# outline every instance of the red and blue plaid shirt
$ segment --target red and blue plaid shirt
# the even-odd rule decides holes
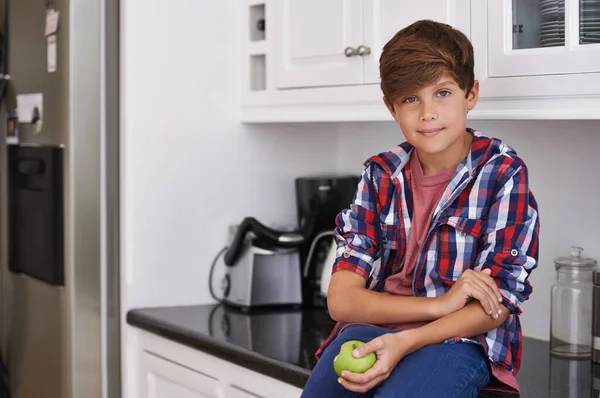
[[[420,297],[435,297],[445,294],[465,270],[491,268],[491,275],[496,281],[503,297],[503,303],[510,311],[508,318],[501,326],[482,335],[468,339],[450,338],[446,343],[462,341],[480,344],[494,364],[501,365],[516,375],[520,366],[522,348],[522,336],[519,318],[521,304],[529,298],[532,288],[527,278],[537,265],[539,242],[539,223],[537,203],[529,188],[527,167],[513,149],[495,138],[488,138],[476,131],[467,129],[473,136],[470,154],[456,169],[434,212],[426,239],[420,251],[414,273],[413,294]],[[413,147],[406,142],[391,151],[374,156],[367,161],[352,204],[337,216],[335,233],[338,249],[333,271],[349,270],[366,277],[368,289],[381,291],[387,277],[399,271],[403,265],[410,230],[413,207],[410,185],[410,157]],[[317,353],[317,358],[328,344],[340,331],[342,324],[338,323],[329,338]]]

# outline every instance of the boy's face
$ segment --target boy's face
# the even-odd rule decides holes
[[[478,81],[475,81],[473,88],[468,94],[458,86],[452,77],[444,75],[436,83],[422,88],[415,92],[397,98],[393,105],[384,100],[390,112],[399,125],[408,142],[416,148],[418,153],[431,157],[452,157],[452,151],[463,151],[467,111],[473,109],[477,102],[479,87]]]

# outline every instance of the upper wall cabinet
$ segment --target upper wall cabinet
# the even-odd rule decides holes
[[[278,89],[325,86],[335,86],[351,84],[359,84],[363,82],[363,65],[356,48],[363,41],[362,22],[362,0],[279,0],[274,2],[276,21],[282,21],[274,28],[278,28],[275,46],[275,61],[276,85]]]
[[[456,24],[456,8],[453,0],[422,0],[407,9],[406,2],[395,0],[280,0],[272,3],[275,8],[275,68],[277,89],[369,84],[377,84],[379,80],[379,57],[383,46],[399,30],[415,21],[426,18]],[[468,32],[468,24],[464,27]]]
[[[600,118],[600,0],[485,0],[472,2],[472,40],[476,56],[476,77],[481,81],[481,100],[477,107],[480,115],[502,118]]]
[[[382,102],[382,95],[379,85],[379,59],[383,46],[399,30],[420,19],[431,19],[449,24],[459,29],[471,39],[475,52],[476,77],[480,82],[480,102],[469,117],[475,119],[600,118],[600,0],[422,0],[418,2],[403,0],[244,0],[242,16],[242,100],[243,120],[247,122],[390,120],[392,120]]]
[[[383,104],[379,81],[379,59],[383,45],[399,30],[420,19],[431,19],[453,25],[469,36],[469,0],[422,0],[418,2],[397,0],[244,0],[242,14],[242,119],[247,122],[343,121],[354,120],[393,120]]]
[[[503,1],[487,0],[488,9],[485,18],[488,22],[489,63],[488,68],[490,77],[530,76],[556,74],[590,73],[599,72],[600,53],[594,44],[600,43],[600,0],[585,0],[569,1],[570,9],[565,7],[565,0],[537,0]]]

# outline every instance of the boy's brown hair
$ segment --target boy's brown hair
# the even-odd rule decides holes
[[[461,32],[448,25],[430,20],[420,20],[400,30],[384,47],[380,57],[381,88],[386,99],[392,107],[396,98],[410,93],[435,82],[444,74],[452,76],[461,89],[468,94],[474,85],[474,57],[472,45],[467,37]]]

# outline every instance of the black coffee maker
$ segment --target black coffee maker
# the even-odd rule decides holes
[[[240,223],[224,256],[224,262],[229,267],[238,267],[251,262],[244,261],[244,256],[252,255],[252,251],[247,248],[252,247],[276,253],[282,249],[298,249],[301,277],[302,303],[304,307],[326,307],[326,299],[321,292],[321,275],[323,271],[324,261],[328,251],[332,246],[332,232],[335,227],[335,219],[339,212],[349,207],[352,202],[359,180],[359,176],[325,176],[301,177],[295,180],[296,203],[297,207],[298,227],[295,231],[279,231],[266,226],[253,217],[247,217]]]

